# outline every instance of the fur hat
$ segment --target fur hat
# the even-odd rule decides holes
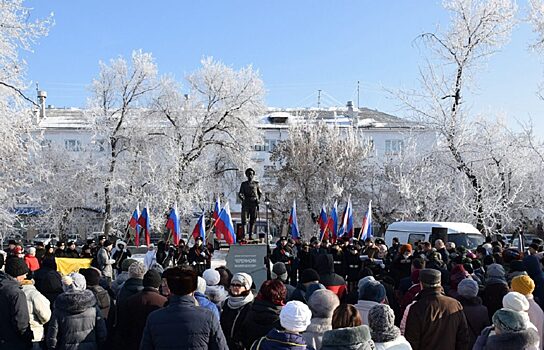
[[[372,301],[380,303],[385,299],[386,295],[386,291],[384,286],[378,281],[374,280],[375,281],[370,281],[362,285],[358,292],[359,300],[363,300]]]
[[[491,264],[490,264],[487,269],[487,277],[496,278],[504,278],[505,276],[505,271],[502,265],[495,263]]]
[[[520,293],[526,296],[527,295],[532,294],[535,288],[535,284],[533,280],[527,275],[521,275],[512,279],[511,286],[513,291]]]
[[[197,287],[196,291],[202,294],[205,294],[206,288],[206,282],[203,278],[199,276],[198,278]]]
[[[304,332],[308,326],[311,322],[312,313],[307,305],[299,301],[290,301],[281,309],[280,316],[280,323],[282,327],[289,331],[296,332]]]
[[[243,285],[246,289],[246,290],[250,290],[253,282],[252,278],[249,274],[245,273],[236,273],[233,277],[231,281],[231,283],[233,282],[237,282]]]
[[[329,290],[325,289],[319,289],[312,294],[308,300],[308,305],[312,313],[312,317],[319,318],[331,318],[334,311],[339,304],[340,303],[337,295],[333,292]]]
[[[529,309],[529,302],[526,297],[522,294],[517,292],[509,292],[503,297],[502,301],[503,307],[514,311],[521,312],[527,312]]]
[[[312,269],[313,268],[310,268],[303,270],[300,277],[300,282],[302,283],[306,283],[314,281],[319,281],[319,275],[316,270]]]
[[[136,263],[131,264],[128,270],[129,278],[142,279],[143,279],[144,276],[146,272],[146,268],[144,264],[139,261],[134,262]]]
[[[79,273],[84,276],[87,285],[90,286],[94,286],[99,285],[99,283],[101,275],[101,271],[93,267],[89,268],[85,269],[81,269],[80,268]]]
[[[153,270],[148,270],[143,277],[143,286],[146,287],[159,288],[161,284],[162,278],[161,280],[161,276],[157,271]]]
[[[286,281],[288,276],[287,270],[284,263],[282,262],[276,262],[273,266],[271,274],[272,279],[281,279],[282,281]]]
[[[72,273],[67,276],[64,276],[68,278],[63,278],[63,290],[66,292],[82,291],[86,289],[86,280],[84,276],[82,274],[78,273]]]
[[[427,269],[422,269],[420,272],[419,279],[420,277],[420,282],[424,284],[432,287],[436,286],[440,286],[441,282],[441,272],[437,270],[433,269],[429,269],[425,268]]]
[[[466,278],[461,281],[458,286],[457,290],[459,295],[469,298],[475,297],[477,296],[479,291],[479,287],[477,282],[470,278]]]
[[[7,259],[5,266],[5,272],[12,277],[16,278],[16,277],[25,275],[29,273],[29,269],[24,260],[25,259],[14,257],[10,257],[12,258]]]
[[[527,325],[525,320],[522,315],[518,312],[509,309],[503,308],[496,311],[492,318],[493,325],[498,328],[501,332],[505,333],[514,332],[518,332],[527,329]]]
[[[220,280],[220,276],[219,272],[214,269],[211,269],[211,268],[204,271],[202,276],[205,280],[207,285],[210,286],[214,286],[218,284]]]

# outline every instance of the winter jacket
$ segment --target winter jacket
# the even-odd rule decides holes
[[[117,305],[120,305],[126,302],[127,299],[132,296],[143,290],[143,279],[129,278],[120,289],[116,297]]]
[[[54,306],[52,317],[49,323],[46,338],[46,343],[49,348],[54,349],[79,349],[77,350],[97,349],[99,345],[105,341],[107,335],[105,322],[101,315],[100,311],[96,305],[96,298],[90,290],[77,291],[65,292],[58,296]]]
[[[194,296],[197,301],[199,306],[209,309],[214,315],[219,322],[220,319],[220,308],[207,297],[206,295],[199,292],[194,292]]]
[[[87,285],[87,289],[93,292],[97,300],[97,305],[100,310],[102,315],[105,320],[106,318],[107,320],[110,307],[110,297],[107,291],[102,287],[98,285],[94,286],[91,286]]]
[[[306,345],[304,338],[301,334],[288,332],[284,331],[280,331],[276,329],[272,329],[267,335],[259,339],[252,345],[251,350],[291,350],[289,349],[298,350],[313,349],[315,348]]]
[[[180,296],[174,295],[170,297],[168,305],[164,308],[155,311],[149,314],[143,333],[140,349],[145,350],[151,349],[158,350],[166,349],[171,350],[177,349],[228,350],[227,344],[219,323],[210,310],[196,306],[196,300],[191,296]]]
[[[280,325],[279,315],[282,307],[267,301],[256,299],[248,312],[246,317],[242,325],[244,331],[242,340],[246,348],[249,349],[254,341],[266,335],[271,330],[274,328],[279,329]]]
[[[305,340],[307,345],[312,347],[316,349],[320,349],[322,344],[322,339],[325,332],[332,329],[332,318],[312,318],[310,324],[307,328],[305,332],[302,334]]]
[[[325,286],[329,290],[333,291],[341,301],[345,295],[347,291],[346,282],[344,278],[334,272],[334,262],[333,258],[331,254],[321,254],[317,255],[316,262],[316,270],[319,274],[319,282]]]
[[[536,256],[532,255],[524,256],[523,262],[525,266],[527,272],[529,276],[533,280],[535,284],[535,288],[532,294],[533,294],[535,300],[544,311],[544,273],[541,268],[539,260]]]
[[[138,350],[147,318],[150,313],[164,307],[168,301],[167,298],[159,294],[158,290],[150,287],[145,287],[142,291],[128,298],[126,302],[127,310],[127,318],[131,321],[124,339],[123,349],[130,350]]]
[[[205,294],[209,299],[210,301],[216,305],[221,309],[224,302],[228,295],[228,293],[222,285],[218,285],[214,286],[206,286],[205,293]]]
[[[130,297],[135,295],[143,290],[142,279],[130,278],[124,283],[117,296],[116,303],[116,316],[117,320],[116,324],[116,328],[114,336],[114,343],[116,348],[122,347],[131,325],[134,320],[129,318],[129,315],[127,302]]]
[[[489,319],[492,319],[493,314],[498,310],[502,308],[502,300],[505,295],[509,292],[508,285],[504,282],[497,282],[499,283],[487,284],[486,285],[482,295],[483,304],[487,307],[488,311],[488,315]]]
[[[327,331],[324,333],[321,350],[369,350],[374,349],[374,344],[371,339],[369,327],[365,325],[361,325],[361,326],[345,328],[340,328]]]
[[[353,306],[357,309],[362,320],[364,325],[368,325],[368,314],[371,308],[375,306],[380,304],[380,303],[372,301],[362,300],[358,300],[357,304]]]
[[[34,273],[34,277],[35,285],[36,289],[48,299],[50,304],[52,308],[56,298],[63,292],[62,285],[61,275],[56,271],[56,265],[54,261],[47,258],[42,262],[41,268]]]
[[[33,337],[31,329],[26,297],[17,280],[6,274],[0,270],[0,348],[14,350],[30,348]]]
[[[44,329],[43,325],[49,321],[51,316],[51,310],[49,300],[38,291],[30,280],[25,280],[23,283],[22,289],[26,297],[28,307],[28,311],[30,319],[30,326],[33,333],[33,342],[41,342],[44,338]]]
[[[26,254],[24,258],[24,260],[28,267],[31,272],[33,272],[39,269],[40,267],[40,265],[38,260],[35,255]]]
[[[435,288],[425,288],[418,295],[415,302],[409,306],[408,312],[405,333],[404,335],[411,345],[414,350],[427,349],[454,350],[463,350],[467,349],[468,343],[468,332],[466,319],[460,303],[455,299],[445,296],[440,287]]]
[[[127,280],[129,279],[129,276],[128,271],[123,271],[112,281],[111,285],[111,288],[115,295],[117,295],[119,291]]]
[[[471,349],[475,343],[478,336],[480,335],[484,328],[488,327],[491,324],[486,306],[482,305],[482,301],[479,297],[471,298],[467,298],[460,296],[456,299],[461,303],[466,319],[468,328],[469,340],[469,349]]]
[[[97,254],[97,261],[98,267],[101,271],[103,276],[105,277],[109,277],[111,280],[113,277],[113,268],[112,266],[115,262],[115,260],[110,258],[110,253],[105,249],[107,248],[101,247]]]
[[[220,324],[228,344],[229,350],[240,350],[244,349],[242,340],[245,335],[245,331],[242,326],[242,324],[254,302],[250,302],[236,309],[232,308],[226,302],[224,305],[222,310]]]
[[[298,283],[296,287],[288,301],[300,301],[306,304],[307,304],[306,295],[306,288],[302,283]]]
[[[482,334],[479,338],[473,349],[474,350],[492,350],[496,349],[501,350],[527,350],[535,346],[539,338],[537,332],[532,329],[528,329],[518,332],[510,332],[497,334],[486,332],[487,334]],[[491,328],[490,326],[487,330]]]
[[[528,312],[529,320],[536,326],[540,339],[539,343],[542,350],[544,347],[544,313],[540,306],[536,303],[532,294],[529,294],[525,296],[529,302],[529,308]]]
[[[400,336],[394,340],[382,343],[374,343],[375,347],[376,350],[412,350],[412,348],[410,344],[403,336]]]

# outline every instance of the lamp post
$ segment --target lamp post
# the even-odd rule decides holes
[[[269,219],[268,215],[270,203],[270,200],[268,196],[268,193],[265,193],[265,197],[264,201],[266,209],[266,222],[267,228],[265,237],[266,251],[266,263],[267,279],[269,280],[271,279],[270,266],[270,261],[269,234]]]

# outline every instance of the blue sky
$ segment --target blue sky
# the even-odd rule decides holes
[[[27,78],[48,92],[48,103],[60,107],[85,107],[89,84],[97,73],[99,61],[121,56],[128,57],[133,49],[153,52],[161,73],[171,73],[181,81],[184,75],[198,68],[201,58],[211,56],[236,68],[251,64],[260,71],[268,92],[267,104],[274,107],[316,107],[318,89],[322,90],[322,106],[344,105],[346,100],[357,100],[356,86],[360,80],[360,105],[401,116],[406,114],[384,89],[417,88],[418,68],[423,62],[422,51],[413,43],[418,34],[446,26],[449,14],[442,9],[440,0],[390,0],[312,1],[308,0],[244,1],[124,1],[31,0],[26,4],[34,9],[33,18],[54,12],[55,23],[48,37],[42,39],[31,53],[23,54],[28,63]],[[540,133],[544,136],[544,102],[535,95],[539,84],[544,81],[544,60],[527,48],[534,37],[528,24],[521,24],[515,31],[509,44],[491,59],[473,76],[476,87],[467,99],[474,111],[491,115],[506,115],[511,124],[532,118]],[[523,0],[519,2],[522,12],[526,4]]]

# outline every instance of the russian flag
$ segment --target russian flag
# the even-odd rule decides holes
[[[220,201],[219,197],[217,197],[214,207],[213,214],[212,212],[212,217],[214,221],[214,223],[218,221],[220,210],[221,212]],[[219,231],[216,227],[215,230],[216,237],[218,240],[221,239],[221,236]]]
[[[227,202],[220,212],[218,216],[218,220],[216,222],[216,227],[223,238],[229,245],[236,244],[236,236],[234,228],[230,211],[229,203]]]
[[[364,216],[359,236],[361,240],[365,241],[368,237],[369,238],[373,237],[372,228],[372,214],[371,201],[369,201],[368,209],[365,216]]]
[[[180,235],[179,216],[177,206],[177,201],[171,209],[166,223],[166,228],[169,229],[172,235],[174,244],[177,245],[179,244]]]
[[[150,243],[150,221],[147,207],[144,207],[144,208],[141,214],[138,219],[138,223],[142,228],[145,234],[145,241],[147,246],[149,247]]]
[[[332,236],[331,238],[335,241],[338,236],[338,222],[337,205],[337,201],[335,201],[334,204],[333,208],[331,210],[331,214],[328,221],[328,230],[331,234]]]
[[[320,240],[322,241],[325,237],[325,232],[327,227],[328,219],[325,207],[325,206],[323,203],[320,214],[317,221],[320,227]],[[329,237],[325,238],[328,239],[328,238]]]
[[[294,239],[300,239],[300,235],[297,218],[296,211],[296,200],[294,200],[291,212],[289,219],[289,223],[291,231],[291,237]]]
[[[129,226],[135,230],[135,237],[134,239],[136,247],[139,247],[140,240],[139,237],[140,226],[138,224],[139,214],[140,216],[139,209],[139,205],[138,203],[136,208],[133,212],[131,217],[129,221]]]
[[[205,231],[205,225],[204,210],[203,212],[199,218],[194,228],[192,233],[192,237],[196,240],[199,236],[203,238],[202,239],[204,243],[206,242]]]

